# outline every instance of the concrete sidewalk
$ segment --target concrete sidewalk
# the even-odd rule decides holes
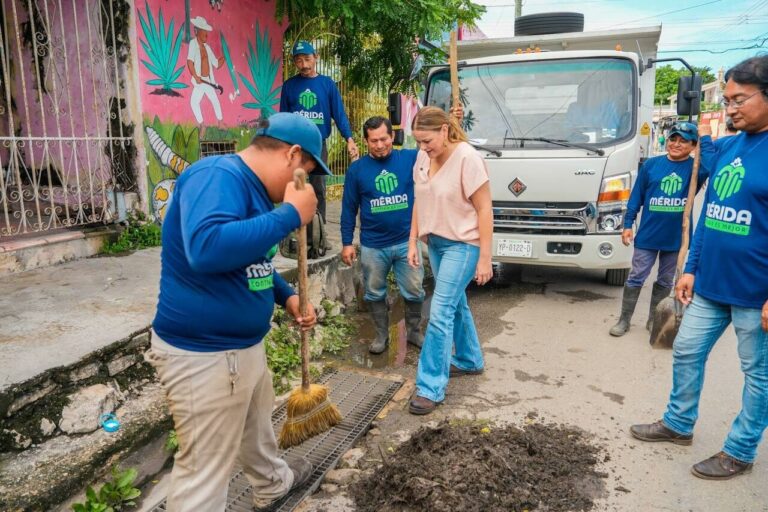
[[[6,276],[0,279],[0,358],[3,362],[3,370],[0,374],[0,393],[15,384],[28,380],[52,368],[73,364],[94,351],[107,346],[149,326],[153,318],[157,299],[160,268],[160,248],[152,248],[123,256],[95,257]],[[333,247],[324,259],[331,258],[340,251],[340,237],[338,223],[340,205],[339,201],[328,203],[328,218],[333,220],[327,224],[328,239]],[[296,268],[296,261],[277,256],[275,260],[277,270],[282,272]]]

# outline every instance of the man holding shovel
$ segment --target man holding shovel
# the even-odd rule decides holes
[[[316,199],[311,188],[297,189],[293,181],[296,167],[329,173],[320,156],[322,141],[319,131],[310,121],[296,114],[281,113],[262,120],[250,145],[236,154],[207,157],[191,165],[177,181],[174,195],[163,224],[160,291],[148,360],[156,367],[161,383],[165,388],[179,441],[167,501],[168,511],[224,511],[231,472],[237,458],[253,488],[255,506],[265,506],[305,482],[312,471],[311,464],[302,458],[287,462],[277,457],[277,444],[271,422],[274,394],[262,339],[268,333],[275,302],[281,304],[304,330],[313,327],[317,318],[310,303],[305,316],[300,315],[299,298],[271,264],[279,241],[301,225],[306,225],[315,213]]]
[[[392,268],[404,302],[407,341],[419,348],[422,343],[420,328],[422,305],[425,295],[423,287],[423,266],[411,267],[407,259],[414,195],[413,169],[418,151],[414,149],[393,150],[393,127],[388,119],[376,116],[366,120],[363,130],[369,154],[351,164],[346,174],[341,213],[342,259],[347,265],[352,265],[357,256],[353,240],[358,210],[360,214],[361,261],[365,291],[365,300],[368,304],[376,331],[376,337],[369,346],[369,351],[375,355],[385,351],[388,343],[389,321],[387,300],[388,274]]]
[[[662,420],[652,424],[633,425],[630,430],[633,437],[650,442],[670,442],[683,445],[691,445],[708,355],[728,325],[733,322],[738,341],[738,352],[744,377],[742,408],[732,425],[721,452],[691,467],[695,476],[706,479],[728,479],[751,470],[758,446],[768,422],[768,214],[768,59],[768,55],[745,60],[727,72],[722,103],[740,134],[711,142],[709,125],[701,125],[702,164],[712,170],[701,218],[697,227],[685,272],[676,287],[677,299],[688,306],[673,346],[673,384],[666,412]]]
[[[663,298],[669,296],[672,290],[676,262],[681,245],[681,231],[682,219],[692,173],[693,161],[690,156],[698,141],[696,124],[685,122],[678,122],[670,129],[667,140],[667,154],[648,159],[641,167],[627,206],[621,242],[628,246],[634,240],[635,246],[632,263],[632,268],[624,287],[620,317],[618,321],[609,331],[612,336],[622,336],[627,333],[642,287],[658,258],[659,266],[656,280],[653,285],[649,316],[645,327],[650,330],[656,307]],[[633,233],[633,224],[642,208],[642,219],[636,238]],[[705,177],[700,171],[699,183],[703,182]]]

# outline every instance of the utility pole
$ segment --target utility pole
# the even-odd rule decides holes
[[[521,17],[522,13],[522,6],[523,0],[515,0],[515,18]]]

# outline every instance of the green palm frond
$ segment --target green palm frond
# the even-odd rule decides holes
[[[149,85],[159,86],[166,90],[187,88],[189,85],[177,81],[184,69],[184,64],[176,69],[176,64],[181,49],[182,29],[174,32],[175,25],[172,18],[167,28],[161,8],[158,10],[157,24],[146,0],[145,1],[146,20],[139,11],[139,19],[145,40],[139,40],[149,60],[141,60],[142,64],[157,78],[145,82]]]
[[[247,64],[251,75],[251,81],[241,73],[237,74],[255,101],[243,103],[243,107],[261,110],[263,116],[267,117],[276,112],[275,107],[278,103],[279,85],[272,87],[276,79],[279,67],[279,57],[274,57],[267,27],[262,33],[258,22],[255,28],[255,39],[253,43],[248,42]]]

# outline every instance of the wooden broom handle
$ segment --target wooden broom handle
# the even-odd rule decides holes
[[[700,163],[700,148],[698,144],[694,150],[694,159],[690,183],[686,203],[684,209],[684,213],[682,225],[682,242],[677,261],[676,273],[678,279],[682,276],[684,263],[689,246],[689,238],[691,214],[698,184],[698,174]]]
[[[306,317],[308,310],[308,293],[307,230],[304,224],[297,231],[299,247],[298,252],[299,307],[301,317]],[[301,357],[302,379],[302,388],[305,392],[309,391],[310,382],[309,375],[309,332],[301,328]],[[297,168],[294,172],[294,185],[297,190],[304,190],[306,182],[306,172],[301,168]]]
[[[450,64],[450,75],[451,87],[452,103],[451,107],[455,107],[458,106],[460,97],[459,90],[458,70],[457,51],[457,39],[456,30],[450,32],[449,60]]]

